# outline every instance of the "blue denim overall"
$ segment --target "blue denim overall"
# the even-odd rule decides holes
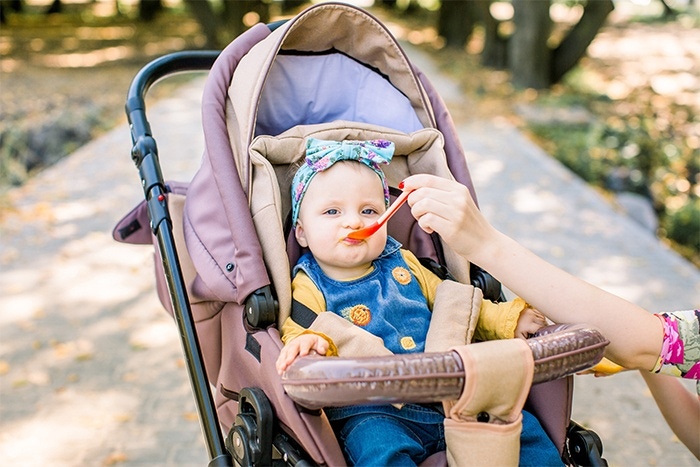
[[[337,281],[327,277],[311,254],[307,253],[298,262],[293,272],[303,270],[323,294],[327,309],[347,319],[371,333],[382,338],[386,347],[394,353],[423,352],[431,314],[420,286],[410,270],[400,251],[400,244],[390,236],[383,251],[373,263],[374,269],[368,274],[358,279],[347,281]],[[443,425],[444,417],[437,405],[426,405],[405,404],[400,410],[391,405],[355,406],[324,409],[331,421],[349,464],[362,466],[415,465],[434,453],[445,449]]]
[[[394,353],[423,352],[427,333],[431,317],[431,312],[418,282],[411,272],[400,251],[400,244],[390,236],[382,253],[373,263],[373,270],[368,274],[358,279],[346,281],[337,281],[326,276],[312,255],[308,253],[301,258],[293,271],[303,270],[322,293],[326,302],[326,309],[345,318],[374,335],[383,339],[385,347]]]

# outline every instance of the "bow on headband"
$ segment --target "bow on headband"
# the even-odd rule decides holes
[[[296,226],[301,202],[310,182],[316,174],[329,168],[338,161],[345,160],[353,160],[363,163],[374,171],[381,179],[385,196],[385,205],[389,205],[389,191],[384,174],[378,164],[388,164],[391,160],[394,150],[394,143],[384,140],[360,141],[326,141],[313,138],[308,138],[306,146],[306,157],[304,163],[298,170],[294,177],[291,188],[292,204],[292,225]]]

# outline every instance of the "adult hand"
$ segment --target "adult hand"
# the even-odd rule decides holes
[[[488,240],[497,236],[497,231],[488,223],[475,204],[467,187],[455,181],[427,174],[417,174],[406,178],[403,182],[403,190],[414,190],[408,198],[408,202],[411,207],[412,214],[417,220],[420,227],[428,233],[437,232],[446,243],[457,253],[470,260],[488,246]]]

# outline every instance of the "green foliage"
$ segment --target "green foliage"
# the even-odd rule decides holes
[[[0,187],[18,186],[25,182],[36,170],[54,163],[65,157],[93,138],[95,134],[103,130],[103,124],[101,116],[96,108],[87,106],[78,113],[70,109],[64,110],[38,124],[34,121],[25,122],[7,119],[0,123]]]
[[[700,159],[692,127],[697,118],[690,107],[666,102],[663,110],[656,108],[652,102],[636,100],[636,106],[623,105],[594,98],[590,106],[597,114],[608,116],[585,124],[567,125],[560,122],[530,124],[529,128],[552,155],[590,184],[609,190],[634,192],[650,198],[659,218],[659,235],[677,245],[680,252],[700,265]]]
[[[697,254],[700,250],[700,198],[695,196],[677,210],[669,213],[664,224],[667,236],[682,245],[686,246]]]

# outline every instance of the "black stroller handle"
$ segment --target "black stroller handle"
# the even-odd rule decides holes
[[[153,61],[143,67],[133,79],[128,92],[126,108],[133,144],[131,156],[139,172],[148,208],[151,230],[156,237],[171,298],[174,318],[177,323],[191,385],[210,460],[209,467],[233,466],[231,455],[226,449],[205,367],[188,297],[173,234],[172,223],[166,199],[167,191],[162,174],[155,140],[146,117],[145,96],[150,87],[161,78],[181,72],[210,70],[219,54],[219,51],[190,51],[169,54]]]
[[[210,51],[187,51],[171,53],[155,59],[143,67],[133,79],[127,94],[125,109],[131,128],[132,142],[136,143],[141,136],[151,136],[151,131],[145,113],[145,97],[151,86],[161,79],[176,74],[197,71],[208,71],[219,56],[220,51],[212,50]]]
[[[331,406],[342,406],[362,404],[413,403],[429,403],[458,399],[464,386],[465,379],[469,378],[459,354],[453,351],[396,355],[385,357],[340,358],[322,357],[303,357],[293,363],[282,378],[283,385],[290,398],[305,408],[316,409]],[[599,362],[609,341],[597,330],[584,326],[548,326],[541,334],[527,340],[534,359],[533,384],[544,383],[587,369]]]

